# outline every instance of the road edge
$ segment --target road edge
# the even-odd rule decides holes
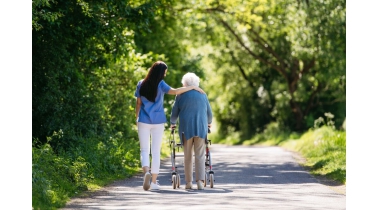
[[[339,183],[339,182],[328,178],[324,176],[319,175],[315,175],[311,174],[309,169],[306,167],[304,167],[304,163],[306,163],[306,159],[300,154],[297,152],[284,148],[286,150],[292,153],[293,158],[295,159],[297,163],[307,171],[308,171],[311,176],[312,176],[320,183],[327,186],[334,191],[340,194],[346,195],[346,185],[344,184]]]

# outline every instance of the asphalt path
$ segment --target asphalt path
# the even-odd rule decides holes
[[[135,209],[250,209],[313,210],[336,210],[346,209],[346,195],[338,192],[323,184],[311,175],[299,165],[293,153],[278,147],[234,146],[217,145],[212,144],[210,148],[215,179],[214,187],[206,186],[204,190],[185,190],[183,170],[183,159],[177,157],[177,162],[181,175],[181,185],[179,189],[173,189],[171,182],[171,164],[169,159],[161,160],[161,169],[158,178],[161,187],[160,191],[143,191],[142,186],[143,178],[142,173],[125,180],[117,181],[110,185],[88,195],[72,199],[63,209],[67,210],[74,209],[110,209],[114,210]]]

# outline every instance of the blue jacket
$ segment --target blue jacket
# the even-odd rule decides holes
[[[195,90],[192,90],[176,96],[174,104],[171,112],[171,116],[170,121],[172,125],[176,123],[179,116],[179,123],[178,132],[181,140],[183,141],[181,133],[184,132],[186,140],[187,140],[195,136],[205,139],[207,134],[208,128],[208,124],[212,124],[212,113],[211,108],[206,94],[203,94]]]

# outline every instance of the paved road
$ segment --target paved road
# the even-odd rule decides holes
[[[204,191],[192,190],[185,190],[183,175],[180,189],[172,189],[171,182],[171,164],[169,160],[162,161],[161,172],[158,179],[161,185],[161,191],[143,191],[142,186],[142,173],[129,179],[116,182],[107,187],[84,198],[77,198],[70,201],[64,209],[111,209],[115,210],[134,209],[249,209],[258,210],[262,209],[301,210],[335,210],[346,209],[346,196],[335,191],[320,182],[298,165],[291,152],[278,147],[230,146],[218,145],[210,145],[215,176],[214,188],[209,188],[208,184]]]

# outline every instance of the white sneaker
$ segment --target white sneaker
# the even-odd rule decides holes
[[[193,189],[192,182],[187,182],[189,183],[186,183],[185,189]]]
[[[160,190],[160,186],[157,180],[156,183],[151,182],[150,189],[153,190]]]
[[[150,182],[151,174],[148,172],[146,172],[144,176],[143,187],[144,190],[149,190],[150,186]]]
[[[198,181],[197,182],[197,186],[198,190],[204,190],[204,182],[200,180]]]

